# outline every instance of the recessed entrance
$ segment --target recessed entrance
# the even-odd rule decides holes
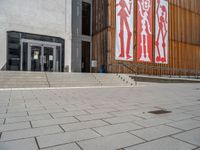
[[[88,42],[82,41],[82,72],[90,72],[90,65],[91,59],[90,61],[91,57],[90,59],[90,53],[91,49],[90,48],[90,42]]]
[[[64,70],[64,40],[60,38],[56,37],[47,36],[43,35],[39,35],[14,31],[8,31],[7,34],[7,61],[6,68],[7,70],[18,71],[37,71],[58,72],[63,72]]]
[[[53,72],[57,72],[61,71],[61,44],[57,43],[47,42],[40,41],[28,40],[23,39],[22,42],[23,48],[22,46],[21,52],[22,50],[21,70],[26,69],[26,68],[23,67],[27,67],[27,72],[28,71],[40,71]],[[27,66],[23,66],[24,62],[27,62]],[[26,51],[28,51],[27,53],[26,55]],[[28,56],[28,58],[26,57],[24,56]],[[28,48],[28,49],[26,48],[27,46]]]

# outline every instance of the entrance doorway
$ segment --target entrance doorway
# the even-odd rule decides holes
[[[21,70],[34,71],[56,72],[60,72],[61,70],[61,58],[62,60],[61,51],[61,44],[57,43],[45,42],[41,41],[27,40],[22,40],[22,44],[23,46],[21,50]],[[24,63],[27,63],[27,65],[24,65]]]
[[[51,46],[47,46],[43,45],[42,46],[34,45],[30,44],[32,45],[29,45],[29,49],[28,56],[29,54],[28,61],[28,71],[42,71],[51,72],[58,71],[58,67],[57,69],[56,64],[56,47]]]
[[[82,41],[82,72],[90,72],[91,68],[91,62],[90,51],[91,53],[90,46],[90,42]]]

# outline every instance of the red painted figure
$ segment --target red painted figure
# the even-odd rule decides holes
[[[130,7],[128,8],[127,4],[125,0],[120,0],[118,4],[116,4],[116,8],[118,6],[122,7],[121,8],[117,15],[120,17],[120,32],[119,34],[121,47],[121,51],[119,57],[124,58],[125,45],[124,42],[124,25],[127,31],[128,37],[127,36],[126,51],[126,55],[127,59],[133,58],[130,55],[130,45],[132,34],[129,26],[128,19],[129,15],[131,14],[132,6],[132,0],[129,0]]]
[[[167,20],[167,8],[163,5],[162,7],[160,4],[160,0],[158,0],[158,5],[156,13],[159,24],[158,34],[157,37],[155,45],[156,45],[158,52],[158,56],[156,57],[156,61],[159,62],[159,61],[163,62],[163,63],[167,61],[166,58],[166,43],[165,43],[167,32],[167,26],[166,28]],[[162,44],[164,56],[162,57],[161,58],[159,43],[160,36],[162,36]],[[161,10],[161,15],[159,15],[159,7]]]

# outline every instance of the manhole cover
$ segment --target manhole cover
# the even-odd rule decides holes
[[[156,111],[151,111],[147,113],[158,114],[156,115],[162,114],[173,113],[171,111],[163,110],[154,110]]]

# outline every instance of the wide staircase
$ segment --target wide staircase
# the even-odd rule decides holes
[[[130,79],[129,76],[120,74],[105,74],[85,73],[60,73],[40,72],[17,72],[3,71],[1,72],[0,73],[0,88],[47,88],[52,87],[50,88],[59,87],[110,87],[108,86],[115,87],[121,87],[134,86],[134,80]]]

